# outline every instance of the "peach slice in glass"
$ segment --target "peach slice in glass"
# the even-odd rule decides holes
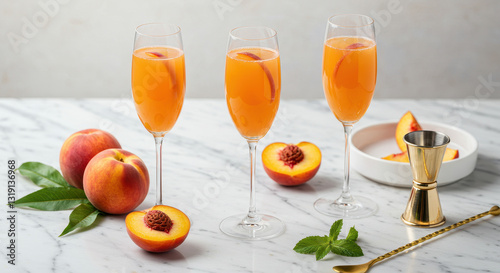
[[[170,85],[174,88],[177,82],[175,74],[175,70],[169,60],[166,60],[163,62],[168,74],[170,75],[171,82],[172,84]],[[159,52],[153,51],[149,51],[144,53],[146,54],[146,55],[153,58],[167,58],[167,55],[165,55]]]
[[[266,65],[262,62],[258,62],[258,63],[264,71],[268,79],[270,84],[271,94],[271,102],[273,102],[275,98],[275,83],[271,73]],[[258,61],[263,59],[258,56],[250,52],[240,52],[236,54],[243,55],[244,55]]]
[[[362,48],[367,46],[362,43],[353,43],[346,47],[347,50],[348,48],[348,51],[344,51],[344,53],[343,55],[337,63],[334,70],[334,76],[335,78],[337,74],[340,67],[340,66],[346,57],[351,54],[352,50],[351,52],[352,49],[357,49]]]

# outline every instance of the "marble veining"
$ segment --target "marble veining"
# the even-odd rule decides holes
[[[257,210],[280,217],[286,224],[285,234],[268,241],[239,241],[226,236],[217,229],[220,221],[228,215],[246,212],[248,204],[248,147],[233,125],[224,101],[219,99],[188,99],[173,130],[165,137],[164,148],[164,203],[185,210],[192,222],[191,232],[183,245],[168,253],[152,254],[141,250],[127,237],[123,215],[102,217],[94,228],[58,237],[68,222],[69,211],[52,212],[18,209],[17,233],[18,237],[16,266],[7,264],[7,208],[0,209],[0,272],[292,272],[330,272],[333,265],[363,263],[438,229],[422,229],[407,227],[398,219],[406,206],[409,190],[375,183],[353,172],[351,186],[355,194],[372,196],[380,207],[375,216],[358,220],[345,220],[341,237],[345,236],[350,226],[355,225],[360,235],[358,243],[364,250],[365,257],[353,258],[330,255],[322,261],[315,261],[314,256],[298,254],[292,250],[296,242],[305,236],[326,234],[334,220],[315,211],[312,204],[320,196],[340,194],[343,171],[343,129],[330,111],[325,100],[283,100],[271,131],[259,142],[257,164]],[[129,98],[105,99],[4,99],[0,100],[0,154],[2,174],[6,173],[8,159],[15,159],[18,166],[25,161],[39,161],[59,168],[59,151],[63,141],[72,133],[87,128],[98,128],[111,132],[120,142],[123,148],[136,154],[145,161],[152,178],[150,193],[138,209],[148,208],[154,204],[154,141],[137,118],[133,104]],[[411,110],[419,120],[441,122],[460,127],[475,136],[479,143],[479,155],[475,172],[462,180],[439,189],[442,208],[449,225],[483,211],[500,202],[500,132],[497,125],[500,118],[500,100],[375,100],[364,117],[354,128],[379,121],[396,120],[407,110]],[[479,220],[376,265],[369,272],[402,272],[406,273],[429,272],[498,272],[500,265],[500,218]],[[260,154],[265,146],[275,141],[288,142],[311,141],[320,147],[323,157],[322,165],[316,177],[305,185],[291,188],[282,187],[270,180],[263,170]],[[19,198],[39,188],[19,176],[16,190]],[[1,175],[0,204],[6,204],[6,176]]]

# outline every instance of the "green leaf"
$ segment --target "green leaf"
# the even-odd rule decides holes
[[[39,186],[44,187],[70,187],[59,171],[52,167],[39,162],[24,162],[18,169],[20,174],[30,179],[34,183]]]
[[[71,187],[58,187],[56,188],[44,188],[30,194],[19,199],[14,202],[14,205],[18,207],[29,207],[41,210],[52,211],[70,209],[80,204],[89,202],[83,190]]]
[[[60,237],[78,228],[82,228],[87,227],[94,223],[98,216],[100,211],[90,204],[86,203],[87,204],[82,204],[74,209],[72,213],[70,214],[69,219],[69,223],[62,233],[58,236]]]
[[[354,226],[352,227],[351,227],[348,234],[346,238],[346,240],[354,242],[356,241],[358,237],[358,233]]]
[[[339,235],[343,224],[343,220],[342,219],[335,221],[332,225],[330,231],[329,236],[333,241],[337,240],[338,236]]]
[[[322,259],[323,258],[329,253],[331,249],[330,250],[330,245],[321,245],[316,252],[316,259],[317,261]]]
[[[324,245],[328,246],[329,238],[326,236],[309,236],[299,241],[296,245],[293,250],[299,253],[304,254],[311,254],[317,251],[320,246]]]
[[[330,244],[331,250],[334,253],[338,255],[353,257],[363,256],[364,255],[361,248],[354,242],[346,239],[341,239],[343,240],[338,240],[333,242]]]

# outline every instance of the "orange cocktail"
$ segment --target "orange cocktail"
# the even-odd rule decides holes
[[[376,83],[377,69],[377,58],[374,21],[368,16],[356,14],[345,14],[330,17],[328,20],[324,44],[322,77],[325,96],[331,110],[335,116],[343,125],[345,140],[344,167],[344,175],[342,191],[341,195],[336,199],[325,197],[317,199],[314,204],[315,209],[321,213],[339,218],[350,219],[366,217],[374,214],[377,210],[377,204],[370,199],[360,196],[354,197],[350,192],[350,137],[353,126],[366,112],[372,99]]]
[[[169,131],[175,124],[180,113],[183,104],[185,91],[185,64],[183,51],[177,48],[169,47],[146,47],[136,49],[133,54],[132,65],[132,88],[135,105],[139,118],[147,130],[151,132],[163,135]]]
[[[281,84],[280,73],[280,61],[278,52],[271,49],[254,47],[256,48],[239,48],[229,51],[226,56],[226,68],[225,79],[226,99],[229,111],[235,126],[243,137],[254,139],[260,139],[267,133],[271,126],[279,106]]]
[[[374,41],[367,38],[359,37],[334,37],[325,41],[324,47],[323,66],[323,83],[325,95],[331,110],[335,115],[339,121],[353,123],[357,121],[364,115],[370,104],[372,98],[376,83],[377,68],[376,45]]]

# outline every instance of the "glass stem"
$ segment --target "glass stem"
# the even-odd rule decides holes
[[[352,197],[350,193],[350,143],[349,139],[351,134],[353,125],[347,124],[343,124],[344,129],[345,141],[345,145],[344,166],[344,179],[341,200],[341,202],[348,202],[352,201]]]
[[[154,205],[162,205],[162,148],[163,136],[160,137],[156,136],[153,138],[155,139],[156,153],[156,204]]]
[[[255,186],[255,181],[256,153],[256,149],[258,141],[254,140],[248,140],[250,159],[250,198],[249,209],[247,217],[247,220],[251,220],[255,218],[256,210]]]

